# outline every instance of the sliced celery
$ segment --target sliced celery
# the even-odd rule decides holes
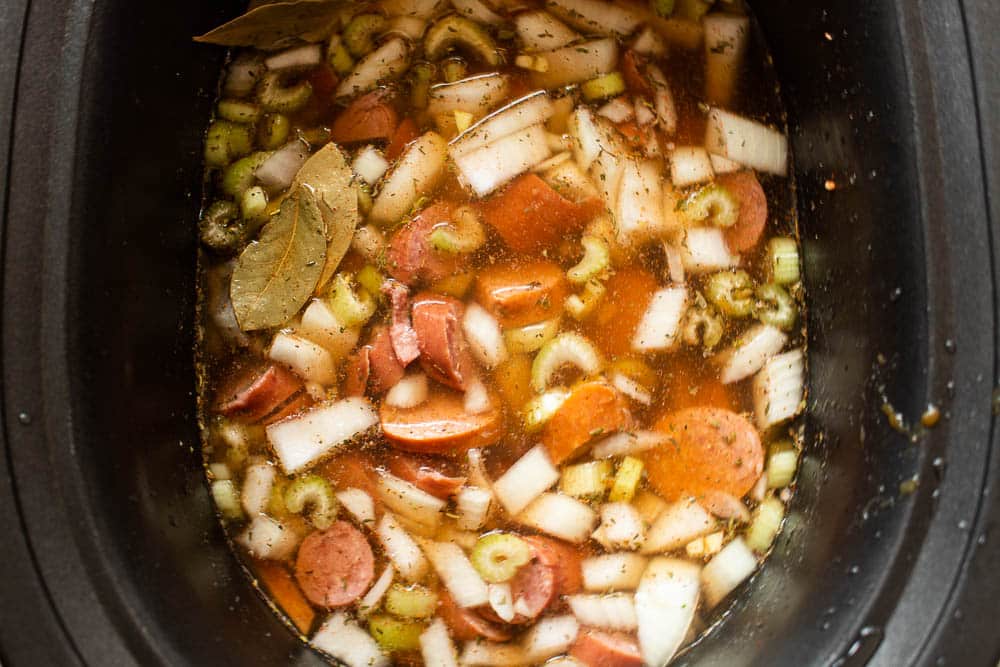
[[[266,193],[262,187],[258,186],[253,186],[244,191],[242,196],[240,205],[242,217],[248,222],[259,223],[266,219],[266,214],[268,201]]]
[[[261,111],[259,106],[252,103],[239,100],[223,99],[218,102],[217,108],[219,117],[225,120],[240,123],[252,123],[257,121],[260,116]]]
[[[427,30],[424,40],[424,52],[430,60],[439,60],[452,48],[458,47],[476,56],[487,64],[495,66],[500,64],[501,58],[494,42],[488,31],[470,19],[453,14],[437,21]]]
[[[233,481],[228,479],[212,481],[211,488],[213,499],[220,512],[225,519],[232,521],[240,520],[244,518],[244,514],[241,505],[239,493]]]
[[[229,196],[235,198],[241,197],[245,191],[254,184],[256,170],[270,157],[271,153],[260,151],[239,159],[229,165],[224,169],[220,185],[220,189]]]
[[[705,289],[705,297],[726,316],[741,318],[749,316],[753,310],[754,305],[752,281],[748,273],[741,270],[734,271],[721,271],[710,276],[706,282]]]
[[[533,353],[541,348],[554,338],[559,329],[560,323],[558,318],[548,320],[518,328],[509,329],[504,332],[504,339],[509,351],[513,354],[524,353]]]
[[[410,86],[411,103],[417,109],[425,109],[428,103],[430,86],[435,72],[434,66],[429,63],[420,63],[413,66],[411,71]]]
[[[469,291],[475,279],[475,274],[471,272],[464,272],[440,279],[431,284],[431,291],[453,297],[459,299],[463,299]]]
[[[291,130],[291,123],[287,116],[279,113],[269,113],[264,115],[258,125],[257,136],[258,142],[263,149],[267,150],[275,150],[286,144]]]
[[[590,280],[585,285],[583,291],[579,294],[574,294],[569,296],[564,303],[564,307],[571,317],[577,320],[581,320],[585,319],[591,315],[606,293],[606,289],[605,285],[597,280]]]
[[[728,189],[718,183],[712,183],[701,188],[685,199],[681,205],[682,212],[691,220],[695,222],[704,222],[709,221],[716,226],[725,228],[733,226],[738,220],[740,208],[739,202]]]
[[[544,392],[556,371],[565,365],[571,365],[576,367],[586,376],[594,375],[600,370],[602,363],[600,355],[591,342],[581,335],[574,332],[566,332],[557,336],[543,346],[534,359],[532,366],[532,388],[539,393]]]
[[[362,13],[352,18],[343,30],[342,37],[342,44],[353,57],[360,58],[375,50],[375,36],[386,27],[386,18],[380,14],[374,13]]]
[[[435,227],[427,238],[435,250],[451,254],[467,254],[478,250],[486,241],[485,231],[476,213],[471,207],[463,206],[454,215],[455,220],[454,224],[442,225]]]
[[[339,506],[330,483],[324,478],[318,475],[312,475],[294,480],[287,488],[284,493],[284,502],[288,511],[298,514],[305,512],[310,523],[318,529],[323,530],[332,525],[338,513]]]
[[[785,507],[779,499],[772,496],[762,501],[756,509],[751,523],[746,532],[745,540],[748,547],[759,553],[764,553],[770,548],[780,528],[785,512]]]
[[[270,72],[262,78],[257,90],[258,100],[265,109],[272,112],[289,113],[299,110],[308,103],[312,95],[312,85],[307,81],[301,81],[293,85],[286,86],[281,72]]]
[[[584,235],[581,239],[581,244],[584,250],[584,255],[580,262],[567,272],[567,278],[574,284],[582,285],[606,271],[610,265],[610,252],[608,244],[602,239],[596,236]]]
[[[553,389],[534,397],[525,404],[522,411],[525,430],[530,433],[536,432],[542,428],[562,405],[569,396],[569,392],[561,389]]]
[[[230,252],[236,250],[243,239],[245,229],[243,221],[239,217],[239,209],[235,203],[223,200],[219,200],[210,205],[203,215],[199,225],[200,237],[202,243],[211,249],[220,252]]]
[[[753,311],[754,316],[763,323],[785,330],[791,330],[794,326],[798,315],[796,303],[789,293],[781,286],[773,284],[767,284],[758,288],[755,294],[757,300],[754,304]]]
[[[685,343],[692,346],[702,346],[707,350],[711,350],[720,342],[724,332],[723,322],[717,313],[699,295],[700,303],[689,309],[685,317],[683,336]]]
[[[452,83],[461,79],[465,78],[468,72],[468,66],[463,60],[456,58],[451,58],[442,63],[442,75],[446,82]]]
[[[778,489],[788,486],[793,480],[798,464],[798,451],[792,447],[786,448],[773,448],[768,458],[767,467],[767,480],[769,488]]]
[[[370,294],[378,298],[381,296],[381,287],[387,277],[375,266],[371,264],[367,264],[357,273],[356,277],[357,283]]]
[[[387,615],[379,615],[370,616],[367,627],[372,636],[385,651],[389,653],[420,650],[420,636],[426,627],[423,623],[400,620]]]
[[[438,598],[434,592],[425,587],[417,585],[407,586],[397,583],[387,591],[385,599],[385,610],[395,615],[407,618],[427,618],[435,614]]]
[[[354,65],[353,59],[345,46],[340,36],[334,35],[330,40],[327,52],[327,62],[337,73],[343,75],[349,73],[352,69]]]
[[[532,557],[531,547],[526,542],[514,534],[496,532],[482,536],[476,543],[470,554],[470,559],[473,566],[484,580],[490,583],[500,583],[510,580],[516,573],[518,569],[529,562]]]
[[[559,487],[563,493],[588,501],[602,500],[610,485],[614,471],[610,460],[598,460],[568,466],[563,469],[560,480]]]
[[[607,99],[621,94],[627,89],[623,77],[619,72],[615,71],[590,80],[582,84],[580,88],[584,98],[588,101],[597,101]]]
[[[622,460],[615,475],[609,497],[610,502],[631,502],[639,485],[645,467],[641,460],[631,456],[626,456]]]
[[[360,326],[367,322],[375,312],[377,305],[367,290],[363,289],[356,290],[351,283],[351,275],[344,273],[338,273],[331,282],[329,297],[329,306],[340,323],[348,327]]]
[[[779,285],[789,285],[798,282],[800,278],[800,262],[797,243],[794,238],[782,237],[774,237],[767,243],[767,265],[772,282]]]
[[[204,156],[206,163],[209,167],[220,167],[224,166],[234,159],[249,153],[252,149],[252,142],[249,126],[225,120],[216,120],[209,127],[206,133]]]

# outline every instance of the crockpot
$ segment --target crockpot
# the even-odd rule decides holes
[[[997,4],[981,0],[841,0],[827,3],[763,0],[752,3],[772,52],[788,110],[809,300],[810,366],[808,445],[790,515],[775,552],[705,638],[676,661],[684,665],[995,665],[1000,657],[1000,538],[999,531],[1000,447],[997,443],[997,222],[1000,218],[1000,96]],[[6,667],[46,665],[323,665],[272,613],[228,549],[203,481],[196,425],[193,360],[197,214],[200,202],[202,133],[210,113],[224,53],[189,39],[241,10],[238,2],[87,0],[6,0],[0,7],[0,203],[4,212],[2,336],[3,456],[0,460],[0,659]],[[915,424],[930,404],[943,415],[936,427],[903,433],[889,427],[883,405]]]

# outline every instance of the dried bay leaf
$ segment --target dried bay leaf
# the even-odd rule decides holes
[[[290,45],[296,41],[316,42],[326,38],[343,4],[342,0],[298,0],[257,5],[242,15],[202,35],[195,37],[194,41],[227,46],[251,46],[263,49],[275,49]]]
[[[299,188],[286,198],[278,211],[263,228],[259,239],[246,247],[237,261],[230,284],[230,296],[240,328],[245,331],[264,329],[283,325],[299,311],[311,295],[325,266],[327,243],[324,222],[317,199],[308,188]]]
[[[308,159],[299,170],[292,184],[293,188],[301,186],[312,190],[320,204],[320,209],[326,226],[327,242],[326,262],[316,286],[317,293],[329,282],[349,247],[360,219],[358,208],[358,186],[351,168],[344,153],[336,144],[328,143]]]

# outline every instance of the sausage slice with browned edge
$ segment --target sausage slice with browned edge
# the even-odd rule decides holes
[[[451,388],[464,391],[471,376],[475,371],[474,363],[461,327],[461,321],[464,305],[454,298],[422,292],[414,298],[412,308],[412,324],[419,344],[421,366],[430,377]]]
[[[222,391],[218,411],[228,416],[238,415],[250,422],[258,421],[271,414],[297,393],[303,389],[303,383],[295,374],[281,366],[273,364],[259,372],[244,373],[236,377],[231,384],[231,389]]]
[[[452,222],[452,214],[454,207],[450,202],[443,201],[434,203],[421,211],[409,222],[400,228],[391,239],[387,253],[387,268],[392,277],[408,285],[412,285],[419,281],[434,281],[459,272],[467,262],[467,255],[441,252],[434,249],[430,244],[429,236],[436,226]]]
[[[768,213],[768,206],[766,196],[758,179],[752,171],[742,171],[721,175],[717,178],[717,183],[724,186],[740,203],[739,215],[736,224],[726,230],[725,237],[731,251],[737,253],[748,251],[757,245],[765,229]]]
[[[371,547],[363,534],[347,522],[337,521],[328,529],[311,533],[303,541],[298,552],[295,569],[297,581],[308,599],[318,606],[332,608],[348,605],[359,599],[370,587],[374,578],[374,559]]]
[[[421,454],[443,454],[491,445],[497,442],[502,434],[502,413],[496,395],[490,395],[492,407],[484,412],[473,415],[465,411],[463,394],[447,390],[433,388],[425,402],[414,408],[399,408],[383,403],[380,409],[380,416],[383,433],[393,446],[400,450]]]
[[[439,614],[451,631],[452,637],[457,640],[474,640],[482,638],[487,640],[501,642],[509,640],[512,635],[509,629],[501,624],[488,620],[474,610],[460,607],[447,592],[441,592],[438,608]]]
[[[643,663],[638,643],[632,636],[622,633],[613,633],[592,629],[583,629],[570,649],[569,655],[589,667],[640,667]]]
[[[464,484],[467,478],[463,476],[452,476],[439,469],[443,465],[443,461],[433,463],[429,460],[425,461],[408,455],[399,454],[390,459],[388,466],[390,472],[400,478],[413,484],[420,489],[442,500],[446,500],[455,495]]]

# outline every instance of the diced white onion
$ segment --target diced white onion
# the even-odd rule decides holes
[[[499,583],[497,584],[489,584],[489,604],[493,611],[504,621],[509,623],[515,616],[515,612],[513,598],[511,588],[509,583]]]
[[[638,352],[665,351],[673,348],[677,340],[681,322],[686,311],[687,291],[684,286],[674,286],[661,289],[654,293],[652,299],[637,328],[632,343],[632,349]]]
[[[672,558],[658,557],[651,561],[644,574],[635,595],[635,604],[638,628],[638,638],[643,659],[646,665],[666,665],[683,642],[692,624],[698,601],[700,567],[690,562]]]
[[[343,325],[325,300],[317,298],[312,299],[303,313],[300,324],[296,329],[297,333],[321,345],[328,351],[335,361],[342,359],[353,350],[359,339],[360,331],[359,327],[348,327]]]
[[[740,264],[740,257],[731,253],[722,230],[717,227],[695,227],[686,230],[681,250],[683,265],[686,271],[695,274],[715,271],[726,268],[734,267]]]
[[[428,383],[427,376],[421,372],[410,372],[388,391],[384,399],[386,404],[397,408],[406,409],[415,407],[426,401],[428,393]]]
[[[401,517],[405,517],[436,530],[441,520],[441,513],[446,505],[445,501],[424,491],[408,481],[387,473],[380,473],[377,487],[377,493],[386,506]]]
[[[541,87],[553,89],[584,82],[615,70],[618,60],[618,45],[616,40],[608,38],[577,43],[536,54],[547,62],[548,68],[546,72],[532,72],[532,79],[535,84]]]
[[[504,23],[505,19],[494,12],[480,0],[451,0],[451,3],[458,13],[477,22],[489,25],[500,25]]]
[[[645,539],[645,527],[641,517],[636,509],[630,503],[622,502],[613,502],[602,505],[600,509],[600,524],[591,536],[607,550],[634,550],[640,547]]]
[[[358,524],[369,528],[374,526],[375,520],[375,515],[374,502],[370,495],[364,490],[356,488],[346,488],[335,493],[336,498],[344,508]]]
[[[602,117],[606,118],[614,123],[622,123],[631,120],[635,117],[635,108],[630,100],[624,96],[619,96],[606,103],[598,109],[597,114]]]
[[[523,636],[521,643],[526,659],[533,664],[539,664],[555,656],[566,652],[575,641],[579,631],[579,624],[576,618],[571,615],[545,617],[536,622]]]
[[[605,554],[584,559],[581,564],[581,569],[584,589],[591,592],[603,592],[633,590],[637,587],[647,564],[647,559],[640,555],[629,552]]]
[[[423,659],[423,664],[427,667],[458,667],[458,657],[456,648],[450,637],[445,622],[440,618],[436,618],[420,636],[421,655]]]
[[[378,413],[367,400],[361,397],[351,397],[326,405],[322,405],[294,417],[267,426],[266,435],[284,471],[289,475],[307,467],[378,423]]]
[[[727,545],[706,564],[701,574],[701,579],[706,603],[710,609],[717,604],[755,571],[758,565],[757,558],[741,538],[737,537]]]
[[[655,111],[644,99],[636,97],[633,105],[634,109],[636,122],[641,128],[652,124],[658,119]]]
[[[659,59],[666,55],[667,51],[666,44],[657,32],[651,26],[646,26],[638,35],[632,43],[631,49],[638,54],[648,56],[654,59]]]
[[[271,494],[277,472],[275,467],[267,463],[259,463],[247,467],[244,472],[244,477],[241,489],[241,504],[247,515],[252,517],[256,515],[265,513]]]
[[[551,156],[551,151],[545,141],[545,132],[543,126],[535,125],[502,138],[483,148],[453,157],[464,183],[479,197],[484,197],[522,173]]]
[[[729,348],[716,356],[714,361],[720,368],[720,381],[724,384],[730,384],[745,379],[760,370],[769,360],[780,352],[787,340],[787,336],[779,329],[770,325],[758,324],[747,331]]]
[[[303,337],[283,332],[279,332],[274,338],[268,353],[268,357],[273,360],[289,367],[297,374],[307,380],[326,386],[332,385],[337,381],[336,365],[332,355],[323,347]]]
[[[343,612],[336,612],[328,618],[310,640],[311,645],[323,651],[349,667],[387,667],[391,664],[389,657],[383,653],[379,645],[371,635]]]
[[[639,453],[654,448],[668,441],[667,435],[654,431],[635,431],[633,432],[622,432],[611,435],[597,442],[592,448],[591,453],[594,458],[602,459]]]
[[[237,537],[236,541],[248,550],[251,556],[262,559],[271,560],[283,560],[293,553],[297,545],[299,537],[293,529],[263,514],[259,514],[252,518],[246,529]]]
[[[732,173],[742,170],[743,166],[736,162],[722,156],[711,153],[709,154],[710,159],[713,170],[717,175]]]
[[[647,533],[642,552],[648,554],[663,553],[679,549],[692,540],[712,532],[716,526],[716,521],[704,508],[692,499],[683,499],[666,507],[659,515]]]
[[[639,403],[645,405],[651,405],[653,399],[652,394],[636,381],[622,373],[614,372],[610,379],[612,385],[620,392],[626,396]]]
[[[633,595],[626,593],[616,593],[612,594],[580,594],[568,596],[567,600],[573,613],[581,625],[612,631],[632,632],[637,628],[637,623]]]
[[[283,190],[290,186],[299,170],[309,157],[309,149],[305,142],[297,139],[286,144],[270,155],[254,172],[257,181],[267,189],[272,191]]]
[[[594,161],[589,171],[592,180],[596,185],[607,210],[619,214],[618,199],[625,166],[630,161],[625,155],[624,148],[617,142],[613,141],[608,144],[609,149],[603,149]],[[619,231],[616,223],[616,233]]]
[[[230,64],[223,87],[224,94],[240,97],[248,95],[253,91],[263,72],[264,67],[262,62],[256,57],[249,56],[245,54],[238,57]]]
[[[475,302],[471,302],[465,308],[462,324],[466,339],[470,345],[473,354],[479,362],[489,369],[493,368],[505,361],[507,357],[507,351],[499,322],[487,311]]]
[[[211,478],[214,480],[230,480],[232,476],[229,466],[225,463],[218,462],[220,463],[215,463],[209,464],[209,470],[211,474]]]
[[[654,92],[654,107],[661,127],[666,135],[670,136],[676,132],[678,121],[678,115],[672,92],[667,79],[658,66],[654,65],[649,65],[646,70]]]
[[[708,153],[704,148],[696,146],[677,146],[671,154],[671,179],[674,186],[680,188],[686,187],[710,181],[714,178],[714,174]]]
[[[389,163],[380,150],[374,147],[369,145],[360,150],[353,161],[352,166],[354,173],[366,183],[373,186],[385,173],[389,167]]]
[[[385,238],[381,231],[372,225],[365,225],[356,229],[354,236],[351,243],[351,248],[371,264],[377,264],[386,248],[386,243]]]
[[[473,377],[468,380],[464,396],[463,408],[466,413],[472,415],[476,415],[484,413],[492,409],[492,402],[487,388],[479,377]]]
[[[553,50],[567,45],[581,38],[579,34],[545,11],[538,10],[518,13],[514,18],[515,30],[523,50],[528,52]]]
[[[439,578],[457,605],[468,608],[480,606],[489,603],[488,588],[461,548],[457,544],[427,541],[423,544],[425,552]]]
[[[388,173],[374,202],[369,217],[372,222],[386,226],[394,224],[409,212],[420,196],[433,190],[444,171],[447,155],[447,146],[445,140],[437,133],[427,132],[410,144],[393,169]]]
[[[668,507],[668,503],[655,494],[647,490],[640,490],[633,499],[632,503],[636,508],[643,520],[648,525],[653,525],[662,512]]]
[[[590,179],[580,168],[574,160],[568,159],[550,168],[541,176],[547,183],[567,198],[574,201],[580,201],[599,196],[599,193]]]
[[[470,485],[489,490],[493,488],[493,484],[486,473],[485,464],[483,459],[482,450],[476,448],[468,450],[467,455],[468,461],[469,483]]]
[[[519,522],[549,535],[577,544],[586,542],[599,518],[590,506],[570,496],[558,493],[543,493],[514,518]]]
[[[703,18],[702,24],[704,29],[706,70],[705,98],[710,105],[728,106],[731,104],[749,42],[749,17],[722,13],[710,13]]]
[[[787,163],[788,153],[787,138],[784,134],[762,124],[730,112],[714,107],[709,113],[706,134],[705,146],[710,152],[727,158],[745,166],[764,172],[784,176],[787,172]]]
[[[470,127],[452,141],[449,147],[449,153],[455,158],[494,144],[499,140],[537,125],[542,125],[553,115],[554,107],[547,93],[540,91],[518,99],[488,115]]]
[[[382,517],[376,529],[376,535],[387,556],[401,576],[406,580],[412,582],[420,581],[427,574],[428,566],[427,560],[414,538],[401,526],[396,518],[390,513],[386,512]]]
[[[730,494],[717,490],[713,490],[700,495],[701,503],[708,512],[717,517],[724,520],[736,520],[745,523],[750,521],[750,512],[740,499]]]
[[[318,44],[310,44],[291,48],[273,55],[265,59],[265,65],[270,70],[278,70],[296,68],[307,68],[317,66],[322,61],[322,47]]]
[[[359,617],[364,618],[377,608],[385,594],[391,585],[395,576],[395,571],[392,565],[388,564],[384,569],[376,581],[358,603],[357,610]]]
[[[795,416],[801,408],[804,392],[804,355],[800,348],[772,357],[754,378],[752,388],[754,407],[758,427],[763,431]]]
[[[685,283],[686,277],[684,267],[682,254],[679,248],[672,243],[664,241],[663,245],[664,253],[667,264],[669,277],[672,282],[679,285]]]
[[[604,0],[548,0],[546,6],[554,13],[572,26],[591,34],[627,36],[634,32],[643,21],[642,15],[628,6],[618,3],[605,2]]]
[[[644,160],[624,159],[615,210],[615,220],[619,241],[625,244],[651,237],[660,233],[664,217],[662,209],[663,199],[660,168],[654,160]]]
[[[558,481],[559,471],[552,463],[543,446],[539,445],[528,451],[493,483],[493,489],[500,503],[511,516],[516,515]]]
[[[474,76],[450,83],[444,83],[432,86],[429,92],[427,111],[432,117],[457,111],[469,113],[476,117],[482,117],[508,96],[509,76],[493,72]]]
[[[390,39],[359,61],[351,72],[345,77],[336,90],[336,97],[345,97],[373,89],[379,82],[394,78],[406,70],[409,56],[409,46],[406,40],[398,37]]]
[[[567,125],[568,133],[573,141],[572,148],[575,160],[581,169],[588,170],[600,154],[608,148],[608,130],[600,124],[589,108],[581,106],[576,108],[570,116]]]

